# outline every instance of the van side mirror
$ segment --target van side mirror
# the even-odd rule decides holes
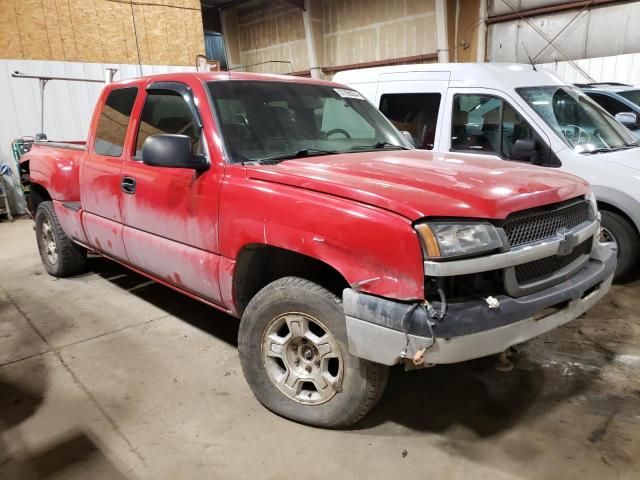
[[[205,156],[203,155],[194,154],[192,150],[192,139],[186,135],[170,134],[156,134],[148,137],[145,141],[142,148],[142,160],[144,164],[153,166],[192,169],[199,171],[207,170],[209,166]]]
[[[624,126],[629,129],[636,129],[640,127],[638,120],[638,114],[631,112],[620,112],[615,115],[615,119]]]
[[[532,139],[519,139],[515,141],[511,154],[511,158],[514,160],[529,161],[534,164],[541,164],[540,155],[536,141]]]
[[[400,132],[403,136],[414,149],[415,147],[415,142],[410,132],[405,130],[400,131]]]

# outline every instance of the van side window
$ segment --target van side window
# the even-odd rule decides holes
[[[430,150],[434,148],[435,135],[441,97],[440,93],[409,93],[405,94],[385,94],[381,96],[380,109],[385,116],[400,130],[409,131],[413,137],[416,148]]]
[[[131,113],[138,89],[135,87],[116,89],[110,92],[101,111],[96,130],[94,152],[99,155],[118,157],[122,154],[125,136],[130,120]]]
[[[186,102],[179,93],[168,90],[150,90],[147,95],[141,116],[140,124],[137,135],[135,157],[141,157],[142,147],[145,141],[149,136],[159,134],[179,134],[189,136],[192,141],[193,152],[197,152],[199,148],[201,132]]]
[[[615,116],[617,113],[628,112],[632,109],[621,102],[607,95],[598,93],[590,92],[583,92],[603,108],[610,114]]]
[[[534,131],[515,108],[500,98],[486,95],[465,94],[454,96],[451,133],[451,151],[468,151],[494,153],[508,159],[512,159],[511,154],[516,141],[534,139]]]

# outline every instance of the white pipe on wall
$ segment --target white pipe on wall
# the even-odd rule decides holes
[[[449,63],[448,35],[447,24],[447,0],[436,0],[435,6],[436,8],[436,46],[438,54],[438,63]]]

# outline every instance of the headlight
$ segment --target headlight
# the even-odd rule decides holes
[[[492,224],[486,223],[475,224],[469,223],[435,222],[433,223],[421,223],[415,227],[422,239],[429,258],[449,258],[469,255],[497,249],[502,246],[502,241],[498,232]]]

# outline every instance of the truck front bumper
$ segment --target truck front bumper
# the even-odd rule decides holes
[[[412,358],[414,353],[426,347],[424,355],[426,364],[439,364],[454,363],[499,353],[510,347],[524,342],[573,320],[585,312],[601,299],[610,288],[616,266],[616,254],[608,246],[596,244],[588,261],[581,270],[564,282],[553,287],[522,297],[497,296],[499,307],[490,309],[487,302],[481,299],[450,304],[443,319],[432,323],[430,329],[424,309],[418,308],[402,323],[402,319],[410,308],[410,304],[365,294],[352,289],[344,289],[343,300],[350,352],[355,356],[386,365],[394,365],[401,361],[404,348],[406,357]]]

